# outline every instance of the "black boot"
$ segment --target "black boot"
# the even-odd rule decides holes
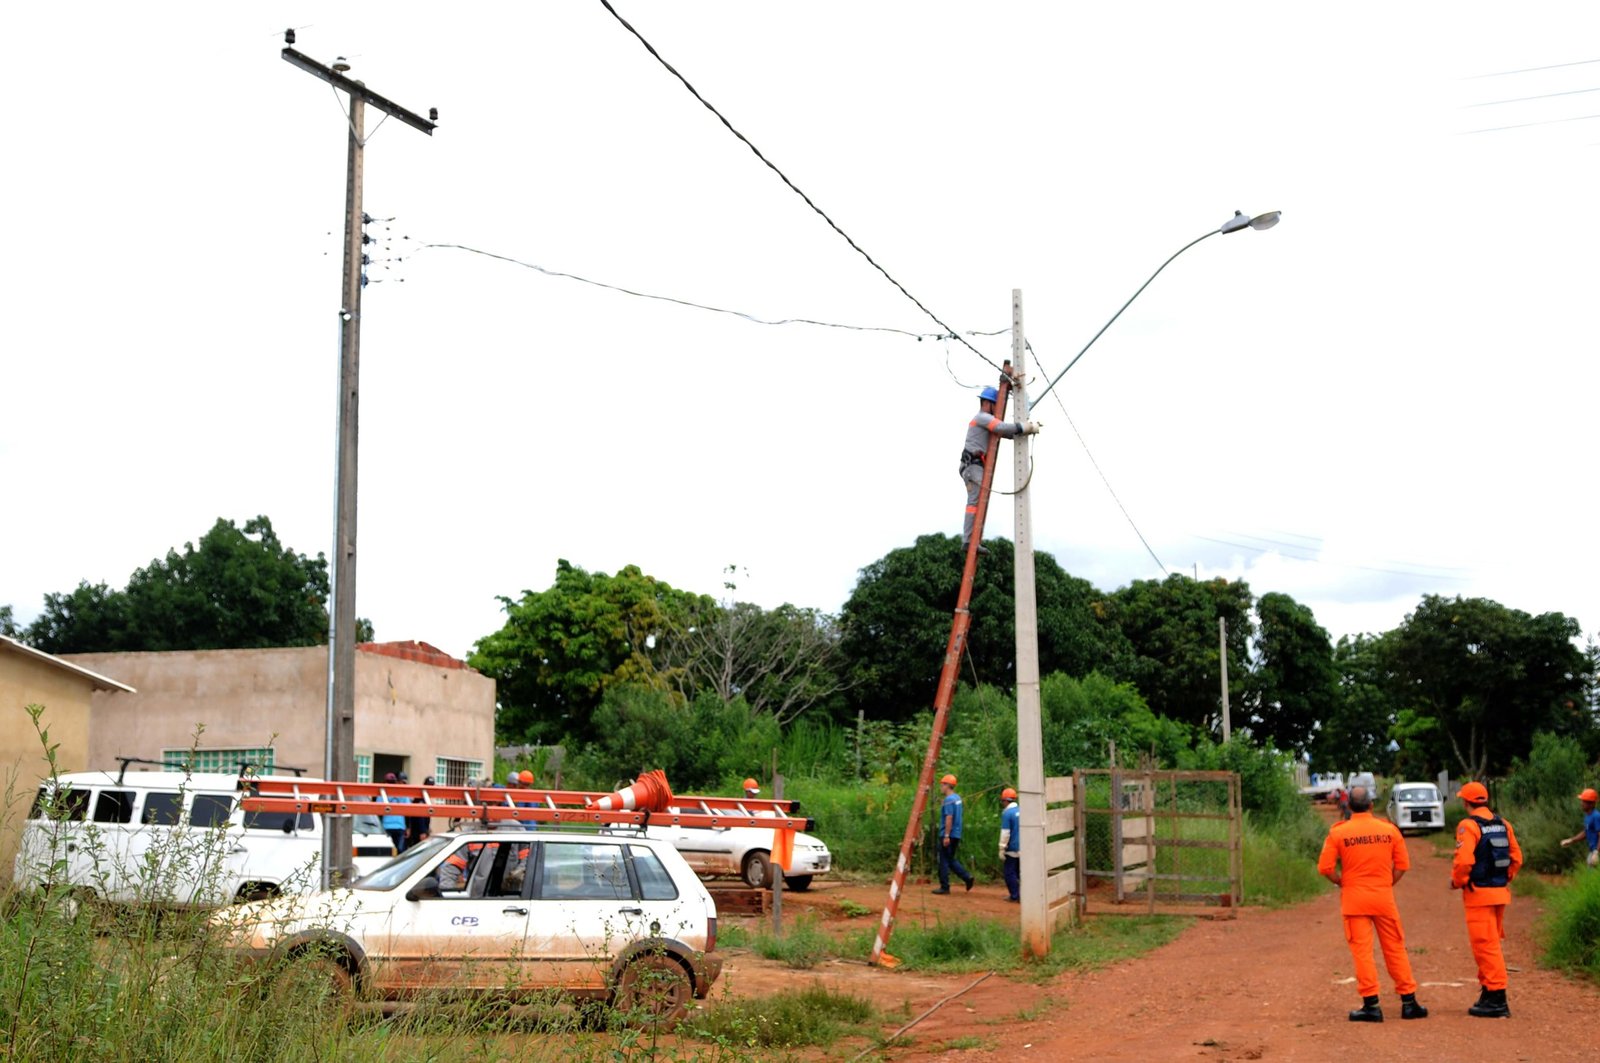
[[[1414,994],[1405,994],[1401,996],[1402,1006],[1401,1016],[1403,1020],[1422,1019],[1428,1017],[1428,1009],[1417,1001]]]
[[[1380,1023],[1384,1021],[1383,1014],[1379,1005],[1379,998],[1375,996],[1363,997],[1363,1004],[1361,1008],[1348,1012],[1348,1019],[1353,1022],[1371,1022]]]
[[[1485,990],[1483,996],[1479,1002],[1469,1007],[1469,1015],[1484,1018],[1510,1018],[1510,1013],[1506,998],[1506,990]]]

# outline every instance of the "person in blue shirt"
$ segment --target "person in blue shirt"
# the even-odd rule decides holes
[[[1587,788],[1578,795],[1584,813],[1583,830],[1569,838],[1564,839],[1559,843],[1564,847],[1582,841],[1586,842],[1588,850],[1587,863],[1590,868],[1600,867],[1600,812],[1596,809],[1597,800],[1600,796],[1594,788]]]
[[[1008,892],[1007,901],[1020,902],[1020,814],[1016,790],[1007,786],[1001,793],[1002,801],[1006,802],[1001,815],[1000,824],[999,855],[1002,861],[1002,873]]]
[[[381,817],[381,826],[391,839],[397,854],[403,852],[406,846],[407,821],[404,816],[396,814],[386,814]],[[399,782],[396,773],[390,772],[385,775],[384,782],[393,784]],[[410,802],[408,798],[394,797],[390,799],[392,803]]]
[[[958,862],[957,853],[962,835],[963,807],[961,797],[956,793],[957,777],[947,773],[941,780],[941,791],[943,795],[940,812],[941,838],[939,851],[938,872],[941,887],[931,892],[938,894],[950,894],[949,879],[952,871],[963,881],[967,890],[971,891],[975,878]]]

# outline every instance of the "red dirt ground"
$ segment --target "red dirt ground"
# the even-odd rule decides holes
[[[1465,1015],[1478,990],[1458,895],[1448,889],[1448,859],[1426,839],[1409,840],[1413,867],[1396,892],[1428,1020],[1403,1022],[1387,974],[1382,977],[1386,1023],[1350,1024],[1344,1014],[1358,1002],[1334,892],[1286,910],[1242,909],[1234,921],[1197,920],[1172,943],[1139,957],[1096,971],[1064,974],[1043,985],[995,975],[916,1025],[911,1044],[876,1058],[1015,1062],[1019,1060],[1391,1060],[1600,1060],[1592,1033],[1600,1008],[1600,989],[1536,967],[1530,929],[1540,908],[1532,899],[1515,898],[1507,917],[1511,1020],[1478,1020]],[[976,980],[977,975],[925,975],[836,960],[802,972],[734,949],[715,995],[747,996],[815,981],[867,997],[888,1012],[908,1004],[912,1017]],[[820,882],[807,894],[787,894],[785,915],[810,910],[823,915],[829,928],[874,926],[885,888]],[[908,889],[900,924],[973,914],[1017,919],[998,885],[936,897],[921,884]],[[875,914],[847,920],[837,915],[840,898],[871,906]],[[975,1047],[951,1048],[957,1038]]]

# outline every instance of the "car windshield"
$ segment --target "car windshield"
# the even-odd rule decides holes
[[[1439,800],[1436,788],[1432,786],[1411,786],[1396,788],[1395,797],[1396,802],[1419,803],[1433,803]]]
[[[435,836],[419,845],[409,849],[374,872],[352,883],[351,888],[365,890],[384,890],[391,889],[407,878],[419,867],[437,857],[442,850],[455,841],[452,836]]]

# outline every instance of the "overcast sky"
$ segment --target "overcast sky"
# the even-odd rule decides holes
[[[285,25],[314,59],[351,56],[353,76],[405,106],[442,113],[432,138],[391,120],[369,140],[365,202],[398,262],[374,263],[362,338],[358,610],[384,639],[425,639],[459,655],[501,622],[496,597],[549,586],[558,558],[608,573],[630,563],[679,587],[720,594],[723,566],[740,565],[740,598],[839,609],[862,567],[923,533],[960,531],[959,438],[991,369],[965,348],[882,333],[765,325],[587,286],[426,242],[458,243],[627,287],[750,312],[933,332],[937,329],[718,123],[596,1],[528,4],[30,4],[8,12],[6,218],[0,444],[0,602],[33,619],[45,593],[127,576],[215,522],[265,514],[295,550],[327,553],[332,539],[337,343],[346,128],[331,88],[279,59]],[[1033,526],[1039,547],[1105,590],[1169,570],[1238,579],[1306,601],[1333,635],[1394,627],[1425,593],[1484,595],[1529,612],[1560,610],[1600,629],[1595,493],[1596,293],[1600,288],[1600,7],[1577,3],[616,3],[621,13],[909,290],[957,329],[1005,328],[1013,287],[1024,291],[1027,332],[1046,370],[1058,370],[1168,255],[1233,214],[1283,210],[1277,229],[1213,237],[1179,257],[1064,379],[1055,397],[1039,406]],[[1147,552],[1086,454],[1090,452],[1160,561]],[[989,534],[1011,536],[1010,501],[998,499]],[[1004,335],[972,340],[997,362],[1011,349]]]

